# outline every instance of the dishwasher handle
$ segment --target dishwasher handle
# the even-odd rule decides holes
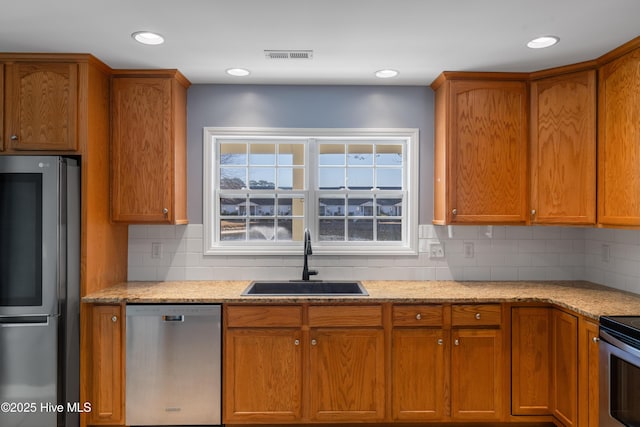
[[[162,318],[164,322],[184,322],[184,315],[163,315]]]

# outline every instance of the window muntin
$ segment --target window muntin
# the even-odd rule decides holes
[[[295,254],[299,253],[304,227],[311,230],[314,242],[314,254],[327,253],[417,253],[417,130],[301,129],[273,129],[255,130],[205,128],[205,253],[246,254]]]

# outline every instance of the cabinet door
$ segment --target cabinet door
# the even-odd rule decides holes
[[[551,355],[552,341],[551,337],[552,309],[547,307],[513,307],[512,312],[512,409],[512,415],[552,415]]]
[[[640,151],[637,144],[640,138],[640,49],[637,49],[603,66],[599,72],[598,114],[598,223],[609,225],[625,225],[640,226],[640,220]]]
[[[481,81],[451,81],[450,92],[450,112],[449,131],[450,137],[448,183],[448,205],[450,209],[447,215],[451,223],[524,223],[526,219],[527,199],[527,91],[525,82]]]
[[[186,172],[174,157],[175,144],[185,142],[175,140],[175,125],[181,121],[174,117],[174,102],[179,102],[173,98],[173,80],[169,78],[135,77],[120,77],[112,79],[112,219],[117,222],[138,223],[186,223],[186,218],[181,218],[174,204],[176,198],[185,198],[186,189],[176,188],[174,179],[176,172],[185,176]]]
[[[413,421],[441,419],[445,417],[445,384],[447,379],[445,375],[448,370],[449,341],[447,333],[441,329],[428,329],[394,329],[392,340],[392,408],[394,420]]]
[[[553,316],[553,360],[552,379],[554,387],[554,415],[567,427],[577,425],[578,395],[578,321],[577,317],[560,310],[554,309]]]
[[[599,328],[597,323],[581,318],[579,322],[580,328],[579,371],[579,378],[578,382],[579,386],[579,426],[584,427],[598,427],[599,423]]]
[[[247,328],[227,329],[225,336],[224,379],[224,417],[226,423],[241,422],[290,422],[301,419],[302,373],[301,331],[297,329],[285,329],[273,328],[267,329]]]
[[[88,425],[124,425],[124,347],[123,343],[124,331],[124,319],[120,306],[93,306],[91,312],[91,322],[90,326],[91,340],[91,370],[90,401],[92,405]]]
[[[539,224],[594,224],[596,211],[596,83],[595,70],[591,70],[531,82],[531,222]]]
[[[452,331],[452,341],[451,400],[452,418],[459,419],[495,420],[501,418],[503,414],[503,378],[502,331],[498,329],[460,329]]]
[[[380,420],[384,418],[385,398],[384,332],[380,329],[342,328],[329,329],[320,328],[311,330],[310,371],[310,418],[315,421],[361,421]]]
[[[5,138],[14,150],[33,150],[72,151],[78,149],[78,64],[72,63],[15,63],[7,65],[6,131]]]

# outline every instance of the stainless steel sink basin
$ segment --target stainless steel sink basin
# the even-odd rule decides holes
[[[246,288],[242,294],[244,296],[257,296],[274,295],[280,296],[315,295],[366,296],[369,294],[359,281],[322,281],[312,280],[308,281],[298,280],[292,280],[290,281],[254,281]]]

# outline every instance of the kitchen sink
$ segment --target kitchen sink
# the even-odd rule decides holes
[[[257,296],[272,295],[285,296],[290,295],[294,296],[299,295],[318,295],[363,296],[368,296],[368,293],[361,283],[357,281],[334,281],[312,280],[307,281],[303,280],[292,280],[290,281],[254,281],[246,288],[242,294],[244,296]]]

